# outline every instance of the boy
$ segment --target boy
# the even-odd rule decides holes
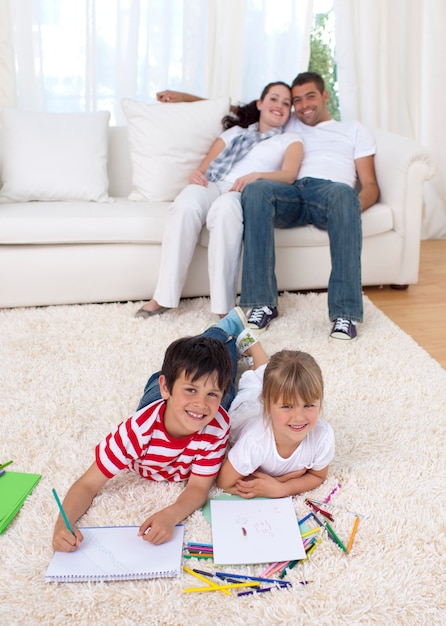
[[[154,544],[164,543],[172,537],[174,526],[204,504],[213,481],[224,459],[229,433],[229,416],[220,404],[233,381],[236,361],[235,343],[223,329],[213,326],[202,335],[178,339],[167,348],[161,372],[152,376],[147,384],[143,400],[156,398],[154,402],[142,402],[136,413],[120,424],[97,445],[93,464],[69,489],[63,503],[65,512],[74,532],[70,534],[60,514],[55,525],[52,544],[54,550],[70,552],[76,550],[84,537],[74,524],[88,509],[93,499],[109,479],[124,469],[129,469],[149,480],[187,481],[187,485],[174,503],[151,515],[141,524],[138,535]]]

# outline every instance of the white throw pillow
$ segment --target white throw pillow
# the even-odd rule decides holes
[[[199,165],[214,141],[222,132],[221,120],[229,111],[230,98],[221,98],[187,103],[157,104],[142,104],[130,99],[122,99],[122,108],[128,123],[128,132],[132,170],[132,190],[129,200],[172,201],[188,183],[189,174]]]
[[[92,113],[58,113],[28,112],[6,107],[1,110],[3,145],[2,188],[0,192],[0,198],[10,201],[60,201],[69,200],[106,201],[108,197],[107,159],[109,112],[104,111]]]

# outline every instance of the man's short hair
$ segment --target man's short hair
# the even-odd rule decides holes
[[[194,381],[202,377],[215,376],[217,384],[223,395],[228,391],[232,378],[232,361],[228,350],[222,341],[215,338],[201,335],[202,336],[185,337],[178,339],[170,344],[166,350],[161,372],[166,378],[166,387],[171,394],[174,384],[184,371],[186,377]]]
[[[292,88],[296,86],[300,86],[311,82],[315,84],[318,90],[321,94],[325,91],[325,86],[324,81],[321,75],[315,72],[302,72],[296,76],[292,83]]]

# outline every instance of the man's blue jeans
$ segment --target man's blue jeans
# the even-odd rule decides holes
[[[235,396],[235,387],[234,382],[237,372],[237,365],[238,359],[237,350],[234,337],[229,336],[224,330],[216,326],[212,326],[203,333],[203,336],[213,337],[220,340],[226,345],[232,361],[233,371],[231,385],[229,390],[222,400],[221,405],[227,410]],[[153,402],[161,399],[161,395],[160,391],[159,382],[160,371],[151,375],[145,387],[143,395],[138,405],[137,410],[139,410]]]
[[[332,321],[339,317],[362,322],[363,314],[361,267],[362,228],[360,203],[356,191],[346,184],[312,178],[304,178],[291,185],[268,181],[257,181],[246,186],[242,193],[242,202],[244,217],[244,243],[242,285],[240,307],[276,306],[278,298],[275,265],[274,228],[292,228],[311,224],[320,229],[328,232],[332,266],[328,287],[328,300],[329,316]]]

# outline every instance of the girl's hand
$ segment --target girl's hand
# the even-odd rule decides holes
[[[208,185],[208,181],[205,176],[199,169],[193,171],[189,177],[189,181],[188,179],[189,184],[195,184],[207,187]]]
[[[258,180],[261,178],[260,173],[253,172],[247,175],[241,177],[235,180],[230,190],[228,191],[233,191],[242,192],[245,187],[249,184]]]
[[[276,478],[270,476],[264,473],[256,471],[248,477],[236,481],[236,494],[244,498],[263,497],[268,497],[272,498],[285,496],[283,484],[279,482]]]

